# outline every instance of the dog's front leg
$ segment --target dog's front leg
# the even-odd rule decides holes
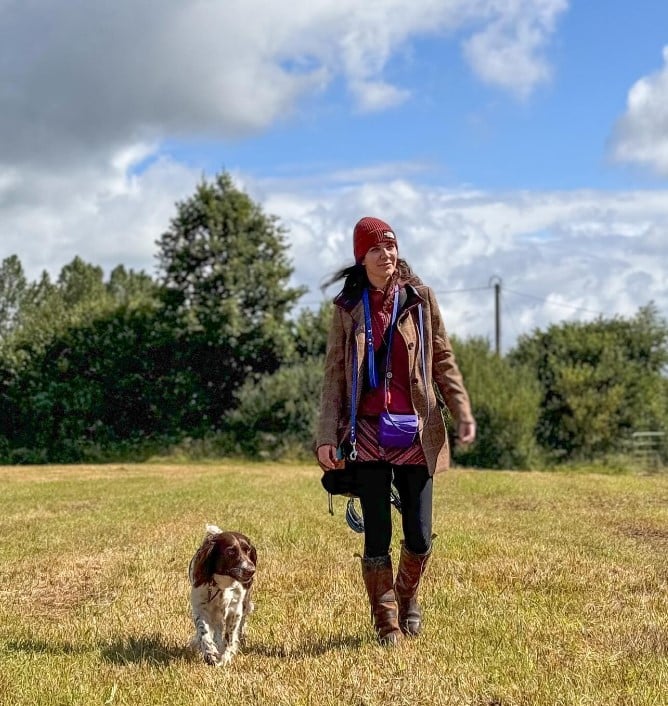
[[[227,664],[236,655],[239,649],[240,636],[242,619],[243,613],[239,610],[237,611],[230,611],[226,617],[226,630],[225,634],[226,646],[222,658]]]
[[[195,617],[195,621],[196,634],[195,639],[197,646],[203,657],[206,663],[215,666],[220,666],[223,662],[220,651],[217,646],[214,632],[205,618],[200,614]]]
[[[247,630],[247,618],[254,610],[254,604],[252,601],[252,587],[247,590],[242,603],[242,612],[239,631],[241,640],[244,640]]]
[[[226,650],[227,644],[227,638],[223,631],[225,626],[219,622],[214,632],[214,640],[218,650],[219,654],[224,656]]]

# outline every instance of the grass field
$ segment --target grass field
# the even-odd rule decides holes
[[[359,569],[360,538],[344,524],[344,500],[335,500],[335,517],[329,516],[317,469],[306,465],[217,464],[0,468],[0,704],[234,705],[238,704],[323,705],[448,704],[480,706],[551,705],[663,705],[668,704],[668,474],[611,476],[590,474],[451,471],[436,481],[434,558],[422,588],[425,634],[390,651],[375,644]],[[243,652],[226,668],[209,668],[186,649],[191,635],[187,565],[208,521],[252,536],[259,552],[256,603]],[[393,554],[398,555],[398,523]]]

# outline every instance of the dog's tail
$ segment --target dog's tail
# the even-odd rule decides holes
[[[207,524],[206,526],[206,530],[207,534],[209,534],[213,535],[222,533],[222,531],[217,525],[211,524]]]

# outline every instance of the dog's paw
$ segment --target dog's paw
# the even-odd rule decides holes
[[[205,663],[211,666],[221,666],[223,663],[223,657],[216,651],[208,651],[204,653],[203,652],[203,656]]]

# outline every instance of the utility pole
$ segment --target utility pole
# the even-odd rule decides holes
[[[496,275],[489,280],[489,286],[494,286],[495,300],[495,351],[497,356],[501,356],[501,328],[500,305],[502,279]]]

